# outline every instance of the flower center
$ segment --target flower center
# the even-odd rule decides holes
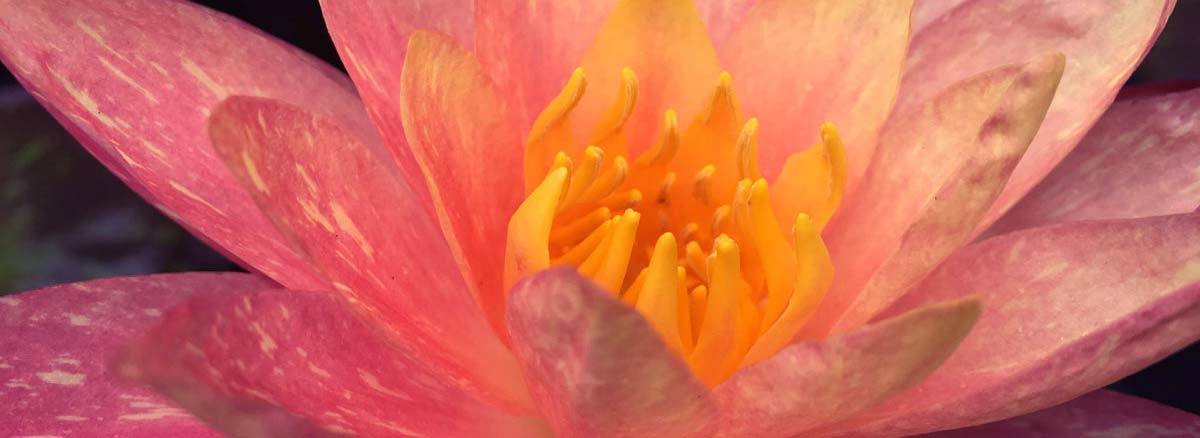
[[[819,230],[839,203],[845,182],[845,152],[832,124],[822,126],[820,147],[813,150],[826,173],[823,183],[802,189],[825,191],[825,203],[784,223],[793,224],[790,240],[771,206],[771,195],[757,165],[757,119],[742,120],[729,75],[722,72],[706,108],[681,132],[675,111],[666,110],[657,143],[631,161],[623,129],[638,99],[638,80],[631,69],[623,69],[617,97],[584,142],[576,142],[570,119],[588,84],[581,68],[576,70],[560,93],[536,119],[526,143],[524,173],[528,196],[509,220],[505,266],[505,290],[524,277],[551,266],[570,264],[644,314],[669,346],[682,355],[702,382],[714,387],[739,368],[766,358],[793,339],[827,289],[833,273]]]

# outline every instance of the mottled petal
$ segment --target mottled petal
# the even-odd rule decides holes
[[[167,309],[197,294],[218,295],[279,287],[272,282],[253,275],[233,273],[187,273],[103,279],[50,287],[0,298],[0,381],[4,382],[0,390],[0,433],[4,436],[58,436],[68,438],[99,437],[155,438],[165,436],[216,438],[217,433],[148,390],[122,380],[109,369],[116,351],[126,342],[154,324]]]
[[[925,0],[921,1],[916,1],[913,8],[912,21],[912,31],[914,35],[918,34],[931,24],[941,20],[950,12],[955,8],[972,0]]]
[[[826,233],[836,272],[834,285],[806,332],[815,337],[831,326],[841,331],[862,323],[891,303],[942,260],[970,240],[977,223],[999,193],[1037,132],[1063,73],[1063,58],[1060,54],[1045,55],[1027,63],[999,68],[958,83],[922,105],[921,109],[890,120],[883,132],[880,148],[860,190],[851,195]]]
[[[579,66],[584,54],[615,4],[615,0],[523,2],[490,0],[476,2],[474,19],[476,24],[475,52],[485,69],[508,96],[523,129],[530,127],[537,116],[561,89],[574,69]],[[617,89],[615,85],[609,90],[601,90],[612,94]]]
[[[1174,0],[1107,0],[1082,2],[1066,0],[970,0],[948,12],[913,38],[896,107],[897,115],[916,110],[920,103],[962,78],[1003,65],[1021,61],[1051,50],[1066,54],[1067,64],[1062,83],[1041,130],[1014,172],[1007,187],[985,218],[979,230],[993,222],[1048,173],[1076,144],[1097,119],[1153,43],[1174,5]]]
[[[332,119],[318,117],[299,108],[272,100],[234,96],[222,103],[212,115],[211,132],[218,151],[282,232],[294,240],[332,282],[334,288],[358,300],[365,310],[390,324],[415,351],[485,399],[518,406],[529,405],[515,360],[489,327],[481,309],[464,280],[436,222],[420,206],[414,195],[394,171],[374,156],[360,140]]]
[[[1136,438],[1176,438],[1200,436],[1200,418],[1193,414],[1155,403],[1151,401],[1106,390],[1093,392],[1061,405],[1016,418],[971,428],[924,435],[920,438],[1006,438],[1013,437],[1036,438],[1084,438],[1107,437]]]
[[[241,417],[247,406],[282,409],[330,432],[351,433],[363,436],[422,436],[455,437],[492,436],[539,436],[534,433],[544,428],[537,419],[514,417],[476,399],[449,376],[398,341],[397,333],[379,324],[340,294],[315,292],[299,294],[281,289],[241,294],[215,294],[196,298],[168,312],[162,323],[122,355],[118,368],[123,375],[151,385],[221,430],[235,436],[302,436],[272,424],[246,424]]]
[[[1072,153],[988,232],[994,234],[1057,222],[1091,219],[1131,218],[1191,212],[1200,206],[1200,87],[1163,93],[1137,94],[1131,99],[1120,98],[1097,123]]]
[[[321,0],[320,5],[330,35],[346,68],[366,105],[367,111],[407,181],[430,214],[434,213],[430,197],[426,191],[424,177],[409,148],[402,123],[400,86],[410,35],[420,29],[435,31],[449,35],[455,40],[470,47],[474,33],[472,5],[471,0],[414,0],[392,1],[344,0]]]
[[[722,411],[721,437],[789,437],[798,436],[819,426],[845,418],[870,407],[916,384],[946,359],[967,334],[979,316],[983,303],[976,297],[926,306],[898,317],[817,342],[796,343],[782,350],[773,357],[743,370],[714,390]]]
[[[621,303],[609,292],[576,273],[572,268],[553,268],[519,283],[510,296],[507,317],[514,350],[521,359],[538,407],[560,437],[706,437],[715,433],[716,407],[708,396],[709,390],[694,377],[680,356],[665,344],[654,329],[636,310]]]
[[[269,276],[285,286],[301,288],[329,287],[272,226],[212,151],[205,128],[206,116],[219,100],[232,93],[276,98],[311,109],[315,113],[346,118],[355,129],[371,129],[353,89],[340,73],[308,55],[227,16],[189,3],[148,0],[74,0],[69,2],[40,0],[0,0],[0,59],[43,105],[113,172],[155,206],[243,266]]]
[[[722,63],[731,73],[746,115],[761,119],[759,134],[759,163],[764,174],[770,177],[777,175],[788,156],[802,150],[818,139],[817,133],[823,122],[833,122],[842,134],[849,159],[849,183],[853,188],[869,163],[879,131],[894,103],[908,40],[911,0],[876,2],[861,0],[819,0],[807,1],[763,0],[750,10],[721,50]]]
[[[860,418],[846,428],[891,436],[968,426],[1007,418],[1056,405],[1124,377],[1200,339],[1200,262],[1200,215],[1189,214],[1142,219],[1069,223],[1005,234],[965,248],[952,256],[885,314],[893,314],[928,303],[983,290],[989,304],[975,329],[946,363],[920,385]]]
[[[408,144],[430,190],[439,224],[456,258],[479,297],[489,319],[498,331],[503,331],[504,292],[502,282],[506,227],[509,217],[521,202],[523,193],[521,131],[506,109],[506,104],[471,53],[443,35],[417,31],[412,36],[401,84],[401,107]]]

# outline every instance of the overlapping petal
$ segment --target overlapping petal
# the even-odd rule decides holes
[[[1091,219],[1131,218],[1192,212],[1200,205],[1200,91],[1194,85],[1183,90],[1132,92],[1130,98],[1120,97],[1074,150],[1032,191],[988,231],[993,234],[1057,222]]]
[[[920,438],[1003,438],[1014,437],[1039,438],[1086,438],[1110,436],[1126,438],[1160,438],[1200,436],[1200,417],[1146,400],[1111,391],[1101,390],[1086,395],[1061,405],[1024,416],[976,427],[926,435]]]
[[[459,265],[479,298],[489,319],[498,331],[503,331],[504,290],[502,285],[504,248],[508,218],[520,203],[524,192],[522,176],[521,129],[507,110],[505,102],[471,53],[445,36],[426,32],[412,34],[400,88],[402,117],[410,149],[430,191],[436,216]]]
[[[1062,403],[1132,373],[1199,339],[1200,309],[1200,215],[1190,214],[1141,219],[1067,223],[1002,235],[968,247],[956,253],[890,309],[887,314],[984,290],[988,304],[977,326],[950,359],[918,386],[843,426],[848,430],[873,436],[892,436],[968,426],[1011,417]]]
[[[680,121],[691,121],[711,97],[710,93],[718,84],[720,69],[715,51],[694,4],[689,0],[620,0],[608,10],[607,18],[593,35],[593,40],[579,62],[586,74],[588,91],[576,107],[572,121],[578,142],[587,142],[597,128],[605,128],[601,123],[622,87],[622,69],[629,68],[636,73],[639,85],[635,106],[623,127],[622,134],[628,143],[630,152],[636,154],[653,146],[662,127],[664,114],[669,109],[675,109]],[[605,149],[611,154],[620,149],[609,145]],[[582,150],[584,143],[577,145]]]
[[[408,146],[401,111],[400,85],[410,37],[413,32],[422,29],[446,34],[467,47],[472,45],[474,32],[472,2],[468,0],[367,1],[361,0],[320,0],[321,9],[331,37],[337,48],[340,57],[362,97],[371,120],[377,128],[391,154],[404,173],[405,178],[429,213],[434,212],[430,197],[425,189],[425,179]]]
[[[553,268],[519,283],[510,296],[507,317],[514,349],[520,357],[538,407],[560,437],[705,437],[714,434],[717,411],[706,387],[698,381],[680,357],[664,343],[651,325],[635,310],[621,303],[610,292],[579,275],[571,268]]]
[[[843,330],[859,324],[887,305],[953,251],[968,241],[977,223],[1006,182],[1008,176],[1037,131],[1063,72],[1062,55],[1045,55],[1028,63],[1002,67],[960,82],[924,103],[920,109],[890,120],[883,131],[880,147],[859,191],[849,197],[825,233],[836,270],[836,280],[805,332],[807,337],[819,337],[839,324]]]
[[[0,298],[0,380],[5,384],[0,390],[0,434],[7,436],[51,436],[74,437],[118,436],[136,438],[151,438],[165,436],[216,438],[217,433],[146,389],[122,380],[108,369],[116,350],[149,327],[168,309],[192,296],[229,294],[279,287],[272,282],[254,275],[231,273],[187,273],[103,279],[55,286]]]
[[[201,296],[167,313],[162,323],[124,354],[118,367],[123,375],[148,383],[227,434],[253,437],[358,435],[363,436],[428,436],[451,437],[499,436],[543,436],[544,426],[539,420],[512,416],[476,399],[436,365],[423,361],[420,355],[398,342],[394,331],[375,322],[340,294],[315,292],[297,294],[283,289],[250,293]],[[285,422],[246,421],[261,409],[285,410],[296,416]]]
[[[374,156],[361,139],[332,119],[318,117],[302,109],[275,101],[257,98],[230,97],[214,111],[210,125],[215,146],[230,167],[284,234],[295,240],[338,290],[356,299],[369,312],[392,326],[409,346],[447,374],[461,380],[466,389],[482,397],[520,410],[529,403],[515,361],[488,325],[435,221],[417,204],[416,197],[392,169]]]
[[[964,338],[979,317],[983,302],[977,298],[967,298],[927,306],[898,317],[820,341],[793,344],[770,358],[743,370],[714,390],[722,409],[721,437],[793,437],[809,432],[819,426],[849,417],[882,401],[919,382],[945,360]]]
[[[870,161],[879,131],[895,100],[907,45],[912,1],[819,0],[815,1],[764,0],[756,4],[746,15],[721,49],[721,61],[731,74],[745,113],[761,120],[759,131],[759,165],[768,177],[777,176],[789,155],[801,151],[816,141],[819,127],[825,122],[833,122],[842,134],[846,146],[849,164],[849,186],[854,187]]]
[[[597,0],[593,1],[518,2],[504,1],[480,1],[475,5],[474,18],[476,25],[474,48],[480,62],[509,98],[521,126],[530,127],[537,116],[559,91],[581,59],[617,0]],[[609,94],[616,90],[615,84],[610,90],[602,90]],[[512,145],[518,152],[521,145]]]
[[[308,55],[227,16],[188,3],[145,0],[96,1],[0,0],[0,59],[37,99],[112,171],[155,206],[246,267],[258,271],[289,287],[328,287],[270,225],[211,150],[205,128],[206,117],[219,100],[230,94],[267,96],[303,106],[319,114],[344,118],[353,129],[370,130],[369,123],[351,87],[341,74]]]
[[[1062,0],[970,0],[944,14],[913,38],[896,107],[898,115],[915,110],[925,100],[965,77],[1003,65],[1022,61],[1050,50],[1063,52],[1068,59],[1063,81],[1042,127],[1026,155],[1018,165],[1007,187],[985,218],[979,230],[993,222],[1048,173],[1076,144],[1098,118],[1156,38],[1174,5],[1174,0],[1112,0],[1081,2]],[[1022,17],[1018,19],[1001,19],[997,17]]]

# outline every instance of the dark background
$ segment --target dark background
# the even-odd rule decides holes
[[[45,113],[25,102],[9,88],[16,81],[0,66],[0,295],[52,284],[106,276],[194,270],[232,270],[238,268],[202,244],[138,198],[70,139]],[[207,0],[198,3],[232,14],[341,68],[334,46],[327,36],[317,1],[281,1]],[[1132,75],[1129,85],[1174,80],[1200,80],[1200,0],[1180,0],[1170,22],[1143,64]],[[1110,387],[1200,414],[1200,343],[1194,345]]]

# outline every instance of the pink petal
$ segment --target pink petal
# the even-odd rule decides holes
[[[1045,55],[1024,64],[1002,67],[957,83],[923,104],[920,109],[890,120],[883,130],[877,155],[859,190],[848,198],[825,233],[836,271],[834,285],[806,330],[810,337],[818,337],[831,326],[840,331],[860,325],[897,298],[953,251],[970,241],[978,221],[1000,192],[1016,164],[1036,134],[1064,71],[1062,55]]]
[[[516,361],[488,325],[436,223],[422,210],[411,191],[389,166],[374,155],[356,136],[332,119],[319,117],[293,106],[267,99],[233,96],[221,104],[212,115],[210,129],[218,152],[284,234],[295,240],[338,290],[356,299],[367,312],[391,325],[412,349],[447,374],[459,379],[480,397],[518,409],[529,405]]]
[[[419,29],[432,30],[451,35],[454,39],[469,47],[473,40],[472,5],[470,0],[415,0],[393,1],[357,0],[320,0],[321,7],[330,35],[336,46],[341,59],[366,105],[367,111],[395,160],[404,172],[404,176],[429,213],[433,214],[433,206],[425,188],[423,176],[409,148],[402,123],[400,85],[410,34]]]
[[[289,287],[329,287],[269,224],[211,150],[204,124],[209,111],[227,94],[245,94],[272,97],[310,108],[316,113],[347,118],[356,129],[370,129],[355,93],[339,72],[309,56],[227,16],[188,3],[147,0],[76,0],[68,2],[39,0],[0,0],[0,59],[38,100],[110,169],[154,205],[242,265],[262,273]]]
[[[194,295],[221,294],[279,287],[261,277],[234,273],[187,273],[104,279],[50,287],[0,298],[0,375],[0,419],[0,436],[118,437],[151,438],[166,436],[215,438],[218,434],[150,392],[120,379],[108,370],[115,351],[124,343],[153,324],[165,310]]]
[[[521,203],[524,191],[523,180],[522,127],[517,127],[493,84],[471,53],[444,36],[422,31],[413,34],[400,88],[401,106],[408,144],[430,190],[441,229],[496,330],[503,331],[504,288],[502,282],[505,245],[509,217]]]
[[[845,418],[871,407],[919,382],[945,360],[969,331],[979,316],[983,303],[976,297],[950,302],[933,304],[892,319],[818,342],[797,343],[785,348],[771,358],[740,371],[729,380],[716,388],[715,393],[723,412],[721,437],[787,437],[798,436],[819,426]]]
[[[925,435],[920,438],[1004,438],[1015,437],[1038,438],[1083,438],[1106,437],[1137,438],[1175,438],[1200,436],[1200,418],[1195,415],[1146,400],[1110,391],[1103,390],[1093,392],[1061,405],[1012,419],[971,428]]]
[[[514,349],[521,360],[537,405],[559,437],[710,437],[715,431],[716,407],[708,396],[709,389],[697,380],[680,357],[663,342],[650,324],[635,310],[621,303],[609,292],[579,275],[571,268],[553,268],[519,283],[510,296],[507,317]]]
[[[988,232],[996,234],[1050,223],[1089,219],[1131,218],[1192,212],[1200,205],[1200,88],[1118,99],[1073,152]]]
[[[236,436],[302,436],[277,424],[246,421],[247,406],[255,410],[267,407],[285,411],[329,432],[350,433],[366,436],[436,436],[440,437],[527,436],[545,427],[536,419],[514,417],[474,398],[462,384],[400,343],[397,334],[363,314],[358,307],[338,294],[274,290],[255,293],[210,295],[195,299],[168,312],[163,322],[124,354],[118,367],[122,374],[151,385],[224,432]],[[283,426],[294,429],[297,422]]]
[[[584,54],[617,0],[523,2],[487,0],[476,2],[474,19],[476,24],[475,52],[484,68],[510,99],[522,129],[529,129],[536,117],[560,90],[573,70],[579,66]],[[612,90],[599,90],[589,87],[594,92],[612,93]]]
[[[1084,2],[1057,0],[971,0],[952,10],[924,29],[913,39],[896,108],[897,114],[915,110],[916,106],[949,85],[965,77],[1003,65],[1022,61],[1049,51],[1065,53],[1068,61],[1061,87],[1041,129],[1007,186],[978,230],[993,222],[1048,173],[1075,145],[1096,120],[1155,40],[1174,5],[1174,0],[1109,0]]]
[[[714,45],[719,48],[733,32],[749,10],[755,5],[761,2],[761,0],[696,0],[694,3],[697,8]]]
[[[1024,414],[1067,401],[1134,372],[1200,339],[1200,263],[1200,215],[1190,214],[1142,219],[1068,223],[1007,234],[970,246],[955,254],[886,313],[890,314],[982,290],[989,302],[978,324],[954,355],[922,384],[860,418],[847,428],[890,436],[969,426]]]
[[[721,49],[722,64],[730,70],[746,116],[760,118],[759,162],[763,173],[771,177],[777,175],[788,156],[804,149],[818,140],[818,130],[823,122],[833,122],[842,134],[847,149],[852,187],[865,170],[875,147],[877,135],[895,100],[908,39],[911,0],[872,2],[858,0],[826,0],[806,1],[764,0],[755,5],[746,15]]]
[[[955,8],[972,0],[927,0],[915,2],[912,17],[912,31],[914,35],[923,30],[931,24],[941,20],[950,12]]]

